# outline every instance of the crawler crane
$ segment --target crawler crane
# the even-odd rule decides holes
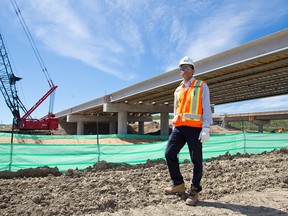
[[[59,121],[52,112],[52,107],[50,103],[50,109],[47,115],[39,119],[32,118],[31,115],[44,100],[54,92],[57,87],[53,83],[50,79],[48,81],[50,88],[44,96],[33,106],[28,111],[25,107],[18,96],[16,86],[17,81],[22,79],[14,75],[8,56],[7,50],[6,50],[3,37],[0,32],[0,90],[4,98],[6,103],[10,110],[13,116],[13,123],[15,128],[21,130],[57,130]],[[20,111],[24,114],[21,116]]]

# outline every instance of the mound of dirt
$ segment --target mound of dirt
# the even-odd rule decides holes
[[[226,134],[237,133],[241,132],[240,130],[232,128],[233,127],[225,128],[218,125],[212,125],[210,128],[210,133],[213,134]]]
[[[158,122],[154,121],[152,122],[145,122],[144,127],[144,132],[145,134],[154,135],[160,135],[160,125]],[[224,134],[237,133],[241,132],[240,130],[230,127],[229,128],[225,128],[218,125],[212,125],[210,128],[210,133],[213,134]],[[134,124],[130,124],[128,128],[128,132],[132,134],[137,134],[138,132],[138,124],[136,123]],[[169,135],[172,131],[172,125],[170,125],[169,128]]]
[[[191,215],[288,215],[288,150],[284,148],[268,153],[266,152],[260,155],[240,155],[232,156],[228,154],[210,161],[204,164],[204,174],[202,182],[203,190],[200,195],[200,201],[196,207],[188,207],[183,203],[188,194],[180,196],[165,196],[162,189],[170,185],[170,177],[164,160],[154,161],[149,161],[145,164],[132,166],[125,164],[112,164],[105,162],[101,162],[82,171],[76,170],[69,170],[61,175],[48,169],[49,174],[42,177],[31,177],[31,170],[27,171],[27,176],[23,175],[26,170],[22,170],[22,175],[11,179],[0,179],[0,215],[105,215]],[[188,188],[190,182],[192,165],[188,163],[183,163],[181,169],[184,179]],[[33,176],[42,171],[35,169]]]

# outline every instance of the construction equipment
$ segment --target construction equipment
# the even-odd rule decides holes
[[[7,51],[5,47],[4,40],[0,31],[0,91],[4,97],[5,101],[13,115],[13,123],[12,132],[15,128],[21,130],[57,130],[58,128],[59,121],[52,112],[53,108],[54,98],[54,94],[57,87],[53,83],[50,77],[43,60],[39,52],[22,14],[17,4],[16,0],[10,0],[11,3],[28,39],[36,57],[48,82],[50,89],[44,95],[31,109],[27,110],[19,98],[17,92],[16,85],[15,85],[17,81],[21,80],[21,78],[15,76],[12,69],[9,59]],[[48,114],[40,119],[33,119],[31,115],[35,109],[50,96],[50,104]],[[20,109],[25,114],[21,117],[20,113]]]
[[[54,92],[57,87],[53,83],[50,79],[48,82],[51,88],[47,92],[31,109],[27,110],[23,104],[18,96],[16,87],[15,83],[23,78],[16,77],[13,72],[8,56],[7,50],[6,50],[3,37],[0,32],[0,89],[3,96],[7,105],[12,113],[14,119],[13,123],[16,129],[23,130],[57,130],[59,121],[52,112],[53,105],[50,104],[50,108],[48,114],[40,119],[33,119],[31,116],[32,112],[49,96]],[[21,109],[24,113],[21,118],[20,111]]]

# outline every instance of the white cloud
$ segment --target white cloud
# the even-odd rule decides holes
[[[191,44],[187,49],[186,53],[192,56],[195,60],[199,60],[225,50],[236,46],[240,44],[244,33],[243,27],[245,27],[252,16],[253,12],[249,13],[249,11],[243,12],[236,12],[231,6],[227,5],[223,8],[222,8],[221,12],[215,12],[208,17],[202,20],[196,27],[197,31],[191,34],[190,38],[193,38]]]
[[[269,34],[287,26],[287,1],[283,0],[264,1],[260,0],[245,0],[241,1],[223,0],[216,1],[210,0],[161,0],[153,1],[141,0],[137,1],[129,0],[101,0],[97,1],[93,0],[78,1],[74,0],[25,0],[18,3],[32,33],[35,38],[41,52],[44,50],[54,54],[49,56],[49,60],[54,61],[55,65],[70,68],[69,73],[78,73],[72,67],[82,68],[76,63],[80,62],[91,67],[104,84],[117,80],[120,82],[106,88],[112,91],[125,85],[130,85],[134,80],[139,81],[176,68],[180,58],[187,54],[196,60],[212,55]],[[237,112],[267,109],[288,109],[284,102],[288,100],[287,96],[273,101],[265,99],[256,102],[251,101],[220,106],[220,112]],[[16,37],[20,37],[18,20],[12,19],[14,13],[9,1],[0,0],[3,8],[0,12],[1,27],[5,26],[7,31]],[[68,71],[61,71],[57,79],[65,85]],[[93,94],[89,97],[93,98],[107,86],[95,85]],[[82,97],[74,97],[73,103],[82,102]],[[61,57],[69,58],[76,61],[67,61]],[[73,66],[66,65],[67,62],[72,62]],[[67,93],[60,99],[65,100]],[[14,46],[19,46],[16,39]],[[22,55],[25,50],[20,50]],[[102,76],[108,74],[112,76]]]
[[[175,28],[172,21],[171,30],[172,28],[171,36],[173,39],[177,38],[173,35],[179,35],[178,39],[173,41],[173,48],[176,50],[170,50],[171,55],[164,70],[167,71],[176,68],[179,59],[186,55],[191,56],[194,61],[196,61],[235,47],[246,42],[247,34],[252,31],[257,31],[257,29],[264,25],[270,25],[277,20],[281,19],[281,16],[285,13],[283,7],[276,7],[281,4],[281,1],[269,2],[265,4],[261,1],[257,0],[253,1],[243,1],[240,3],[237,1],[211,1],[207,1],[202,4],[192,6],[197,1],[189,1],[189,2],[193,8],[200,8],[195,18],[191,15],[187,21],[184,16],[179,16],[179,21],[181,28]],[[269,13],[272,7],[277,11],[277,15],[274,13]],[[185,8],[189,8],[188,3]],[[185,11],[182,7],[181,12]]]
[[[32,7],[30,8],[31,12],[26,14],[32,26],[38,37],[42,39],[45,44],[53,51],[59,55],[79,60],[93,67],[98,71],[102,71],[115,76],[121,79],[132,79],[136,76],[134,74],[124,73],[119,69],[125,64],[116,57],[125,51],[124,49],[117,40],[117,38],[101,35],[101,29],[97,29],[100,33],[96,35],[90,31],[90,26],[86,26],[85,17],[81,17],[69,3],[69,1],[55,1],[52,5],[50,1],[40,0],[42,1],[35,1],[31,2]],[[131,38],[130,42],[138,36],[133,29],[127,34]],[[34,16],[28,16],[32,14]]]
[[[180,2],[175,0],[169,1],[139,1],[135,2],[130,0],[104,1],[97,1],[87,0],[83,2],[63,0],[53,1],[53,5],[50,0],[29,0],[21,3],[29,13],[25,13],[33,29],[50,50],[59,55],[78,60],[95,68],[98,73],[104,72],[125,80],[134,79],[139,68],[151,63],[144,60],[148,55],[150,59],[154,59],[158,64],[156,70],[168,71],[176,67],[179,59],[185,55],[190,55],[195,61],[237,46],[243,42],[243,37],[250,28],[255,26],[248,26],[258,15],[263,16],[261,9],[267,9],[268,6],[261,1],[244,1],[240,3],[236,1],[220,1],[216,3],[210,0],[204,1],[188,0]],[[274,15],[265,13],[265,20]],[[269,3],[271,8],[273,3]],[[255,24],[259,23],[255,19]]]
[[[119,33],[120,37],[124,42],[127,47],[129,47],[138,55],[144,52],[144,46],[141,39],[141,34],[137,25],[133,20],[131,17],[127,16],[124,15],[123,19],[116,19],[115,21],[117,24],[115,31]]]

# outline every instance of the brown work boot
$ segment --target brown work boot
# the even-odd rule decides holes
[[[166,195],[172,195],[181,194],[185,193],[186,187],[185,189],[185,185],[183,182],[182,184],[174,186],[174,185],[170,187],[165,188],[164,191]]]
[[[191,188],[190,193],[188,197],[185,202],[185,204],[191,206],[195,206],[198,200],[198,191],[199,189],[192,185],[191,184]]]

